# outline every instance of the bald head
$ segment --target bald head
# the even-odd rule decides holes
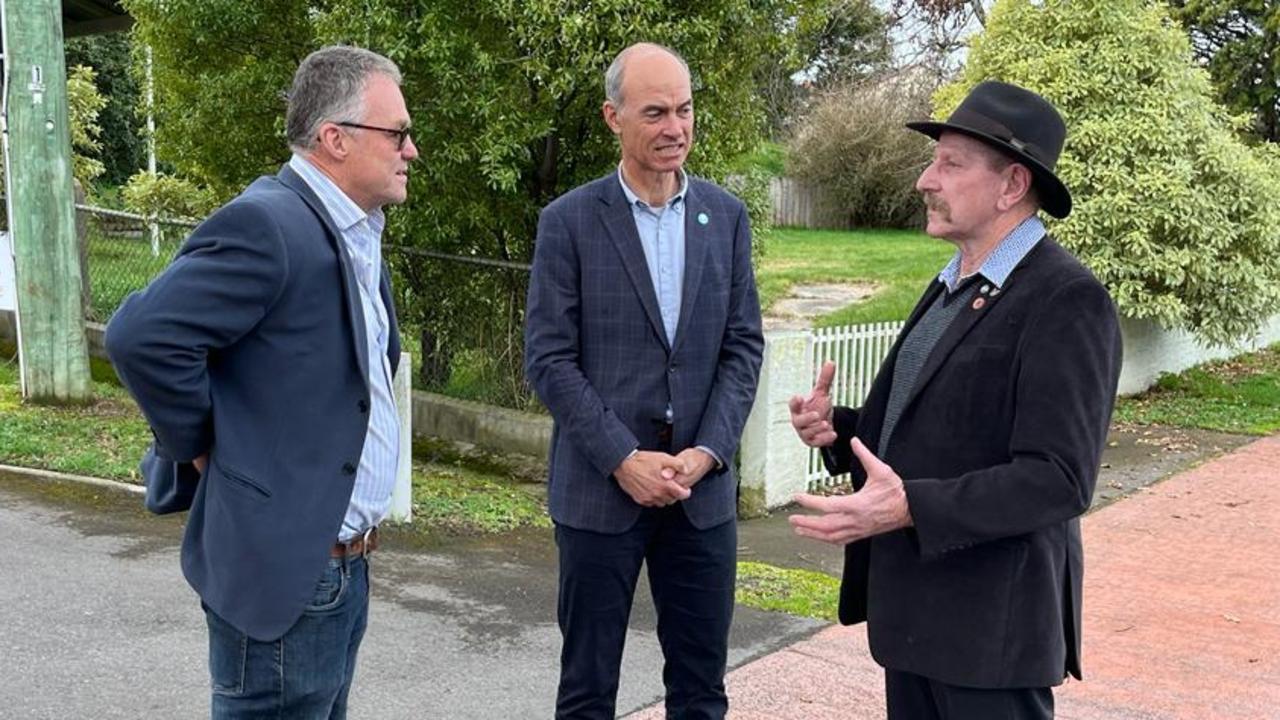
[[[662,71],[673,65],[678,66],[687,81],[691,80],[688,65],[680,55],[670,48],[654,43],[641,42],[632,45],[619,52],[605,73],[605,89],[606,99],[616,108],[621,108],[624,100],[624,77],[629,67],[638,69]]]

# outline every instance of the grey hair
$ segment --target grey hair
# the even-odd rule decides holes
[[[286,138],[290,148],[297,152],[309,151],[316,146],[320,124],[326,122],[358,122],[365,112],[363,93],[369,78],[376,74],[387,76],[399,85],[402,80],[400,71],[394,62],[384,56],[359,47],[336,45],[322,48],[313,52],[304,59],[296,71],[288,96],[286,116]]]
[[[655,49],[665,52],[677,60],[683,68],[687,76],[691,78],[691,74],[687,62],[678,52],[664,45],[644,42],[631,45],[617,54],[606,71],[604,81],[606,99],[616,108],[621,108],[623,103],[622,87],[624,67],[627,59],[632,52],[641,49]]]

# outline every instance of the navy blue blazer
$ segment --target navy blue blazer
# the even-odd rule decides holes
[[[1018,264],[999,294],[963,308],[928,356],[882,457],[903,479],[914,526],[847,545],[839,613],[845,625],[867,620],[871,653],[881,665],[969,688],[1047,687],[1060,684],[1067,673],[1081,676],[1080,650],[1083,555],[1079,518],[1090,506],[1113,406],[1121,362],[1121,340],[1116,310],[1105,288],[1067,251],[1047,236]],[[878,448],[899,345],[945,286],[935,280],[920,300],[860,409],[836,408],[833,421],[839,438],[823,455],[832,474],[852,470],[855,487],[866,478],[848,445],[855,434],[868,448]]]
[[[732,464],[743,427],[754,398],[763,349],[760,313],[751,260],[751,236],[747,213],[740,200],[709,182],[690,177],[685,199],[686,260],[681,310],[674,342],[669,345],[634,219],[616,172],[568,192],[541,212],[528,297],[525,343],[527,378],[555,419],[549,469],[549,505],[553,520],[570,527],[604,533],[622,533],[636,522],[642,509],[619,486],[611,474],[633,449],[659,449],[659,434],[668,402],[673,410],[672,451],[705,445],[726,463],[697,483],[683,507],[693,526],[706,529],[731,519],[736,511],[737,482]]]
[[[183,573],[208,607],[246,634],[263,641],[278,638],[298,620],[323,570],[349,502],[367,428],[370,407],[364,325],[355,278],[341,238],[319,199],[287,165],[277,176],[260,178],[194,230],[171,265],[145,289],[127,298],[108,324],[104,344],[121,380],[136,399],[155,435],[158,454],[184,464],[207,452],[211,460],[194,494],[182,550]],[[380,289],[391,323],[388,357],[394,372],[401,349],[386,271]]]

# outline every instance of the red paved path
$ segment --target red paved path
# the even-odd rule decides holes
[[[1280,435],[1253,443],[1089,515],[1083,522],[1086,553],[1084,628],[1084,682],[1070,682],[1057,690],[1058,720],[1280,720]],[[884,717],[882,674],[868,654],[863,626],[829,628],[808,639],[736,669],[729,674],[730,720],[868,720]],[[630,715],[628,720],[659,720],[660,706]]]

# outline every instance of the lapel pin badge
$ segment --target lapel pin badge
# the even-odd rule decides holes
[[[697,220],[700,225],[707,225],[709,221],[709,216],[705,213],[699,213],[697,216]]]
[[[973,301],[972,306],[972,310],[979,310],[986,305],[986,299],[982,297],[978,297]]]

